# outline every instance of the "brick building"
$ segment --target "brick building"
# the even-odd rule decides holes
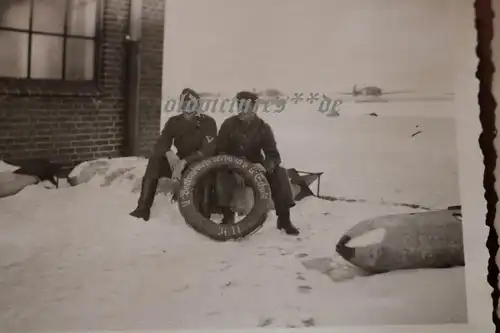
[[[2,0],[0,4],[0,98],[0,160],[13,161],[26,158],[43,157],[69,165],[94,158],[130,155],[147,155],[159,133],[160,119],[165,0],[77,0]],[[129,40],[131,16],[138,4],[141,32],[140,43],[134,43]],[[134,60],[131,44],[139,44],[140,64],[134,76]]]

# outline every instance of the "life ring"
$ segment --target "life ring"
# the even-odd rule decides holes
[[[253,164],[243,159],[228,155],[218,155],[204,160],[192,166],[185,172],[185,176],[181,180],[178,203],[179,210],[188,225],[198,232],[216,241],[224,241],[240,239],[249,235],[261,228],[267,217],[271,195],[270,186],[264,174],[252,165]],[[254,193],[254,204],[247,216],[240,221],[233,225],[226,225],[218,224],[203,216],[198,210],[194,200],[194,189],[202,177],[211,171],[222,168],[228,168],[240,174],[251,186]]]

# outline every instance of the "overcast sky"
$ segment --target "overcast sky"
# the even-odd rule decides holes
[[[385,89],[422,89],[439,93],[453,91],[453,2],[457,0],[179,0],[167,0],[164,69],[164,94],[177,94],[183,87],[188,86],[198,90],[229,92],[244,89],[273,87],[288,92],[298,90],[328,92],[342,90],[350,91],[354,83],[377,85]]]

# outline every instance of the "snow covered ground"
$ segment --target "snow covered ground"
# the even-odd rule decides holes
[[[49,190],[39,186],[31,186],[15,196],[0,201],[0,331],[92,329],[189,329],[398,324],[430,324],[467,322],[464,268],[394,272],[373,276],[356,276],[354,270],[335,254],[334,247],[340,236],[351,226],[361,220],[380,215],[418,211],[409,208],[390,206],[380,201],[413,203],[433,208],[442,208],[460,203],[454,119],[450,102],[365,104],[344,104],[339,117],[326,117],[304,103],[288,107],[283,113],[263,115],[273,127],[286,165],[308,171],[323,171],[321,194],[358,199],[366,199],[366,203],[330,202],[308,197],[293,209],[293,220],[301,230],[300,238],[289,237],[275,229],[275,217],[271,216],[264,227],[250,238],[240,242],[216,243],[205,238],[186,226],[175,206],[163,195],[157,196],[150,221],[145,223],[128,216],[138,198],[127,182],[103,188],[94,182],[71,188]],[[303,260],[331,257],[336,268],[328,276],[304,267]],[[226,115],[216,114],[219,121]],[[364,115],[376,112],[378,117]]]

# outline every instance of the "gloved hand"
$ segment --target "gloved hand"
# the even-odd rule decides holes
[[[169,150],[165,155],[172,170],[174,170],[175,165],[179,162],[179,158],[178,157],[173,151]]]
[[[268,174],[269,173],[273,173],[276,169],[278,166],[278,164],[273,160],[267,160],[265,161],[264,162],[264,168],[266,168]]]
[[[253,165],[258,169],[258,170],[264,173],[269,174],[273,173],[275,169],[276,165],[272,162],[268,161],[265,161],[264,164],[260,164],[258,163]]]
[[[173,169],[172,176],[172,181],[177,182],[181,179],[182,175],[182,173],[184,170],[186,166],[187,162],[183,159],[176,163]]]
[[[259,163],[254,164],[253,166],[256,170],[261,172],[263,173],[267,173],[267,169],[261,164]]]

